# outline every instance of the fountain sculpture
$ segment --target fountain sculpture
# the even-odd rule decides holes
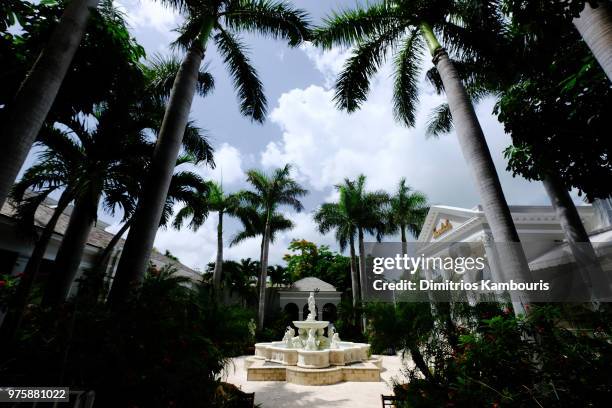
[[[255,356],[247,358],[247,379],[254,381],[285,381],[307,385],[315,385],[330,384],[342,381],[380,381],[381,358],[370,358],[370,345],[362,343],[342,342],[334,326],[327,321],[316,320],[316,307],[314,293],[310,292],[308,303],[309,314],[305,320],[292,322],[298,331],[296,336],[294,328],[288,326],[283,337],[282,341],[255,344]],[[327,327],[327,336],[324,335]]]

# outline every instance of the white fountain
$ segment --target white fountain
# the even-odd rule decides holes
[[[305,321],[293,321],[294,326],[298,328],[298,336],[292,327],[288,326],[282,341],[255,344],[255,356],[247,358],[246,362],[247,372],[247,379],[253,381],[285,381],[305,385],[316,385],[331,384],[343,381],[380,381],[381,358],[370,358],[370,344],[347,342],[341,341],[339,335],[328,321],[316,321],[316,306],[313,292],[309,293],[308,304],[309,314]],[[324,328],[328,328],[327,336],[324,336]]]

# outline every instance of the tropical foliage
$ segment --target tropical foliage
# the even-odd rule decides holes
[[[96,406],[157,407],[240,406],[243,392],[220,381],[229,358],[244,353],[258,339],[279,340],[288,319],[282,312],[266,316],[268,294],[305,277],[319,277],[344,293],[335,324],[345,338],[370,342],[375,353],[403,353],[407,383],[394,386],[399,406],[420,407],[459,406],[605,406],[612,389],[609,307],[586,309],[579,305],[533,306],[522,296],[511,304],[477,303],[372,303],[363,301],[367,281],[365,244],[369,240],[399,240],[405,253],[408,242],[418,236],[430,207],[426,195],[412,188],[414,174],[402,176],[393,192],[371,189],[364,174],[337,180],[333,197],[315,209],[311,218],[321,234],[333,232],[340,251],[302,239],[293,239],[281,265],[270,265],[271,244],[292,237],[292,212],[305,210],[307,190],[290,163],[266,172],[255,168],[246,173],[247,190],[226,191],[221,183],[201,177],[195,165],[214,167],[213,149],[205,132],[190,118],[194,96],[207,97],[215,84],[202,62],[217,52],[235,88],[240,114],[255,123],[263,123],[269,108],[263,84],[241,35],[257,34],[296,47],[309,40],[324,50],[344,48],[350,52],[334,84],[336,107],[352,114],[366,102],[374,76],[388,63],[392,68],[393,89],[390,102],[397,122],[415,128],[419,101],[428,85],[447,99],[431,113],[426,133],[436,136],[453,130],[476,186],[490,230],[498,243],[520,241],[474,105],[486,98],[495,98],[495,114],[513,140],[505,152],[509,172],[543,182],[574,254],[577,243],[586,244],[583,256],[599,266],[595,250],[567,190],[575,188],[591,202],[612,197],[611,146],[607,122],[612,106],[612,2],[608,0],[383,0],[359,3],[326,16],[318,28],[311,28],[308,13],[283,0],[161,0],[181,15],[181,25],[174,33],[174,56],[148,56],[133,37],[122,13],[111,0],[2,0],[0,12],[0,207],[9,197],[16,238],[33,246],[23,273],[0,270],[0,384],[59,384],[96,393]],[[216,214],[216,259],[198,279],[176,272],[179,259],[166,250],[167,266],[153,267],[150,254],[159,227],[201,229],[212,212]],[[82,271],[83,255],[95,223],[103,211],[123,223],[119,230],[97,254],[90,270]],[[503,268],[523,280],[532,279],[520,244],[498,254]],[[254,238],[260,242],[250,259],[228,260],[224,249]],[[241,226],[228,240],[223,231],[233,217]],[[46,259],[51,261],[47,281],[36,279]],[[37,215],[43,208],[51,213],[42,226]],[[19,171],[33,146],[32,164]],[[50,255],[47,247],[56,238],[60,247]]]

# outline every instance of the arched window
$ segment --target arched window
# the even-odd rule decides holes
[[[322,320],[327,321],[333,322],[336,321],[337,317],[337,309],[335,305],[331,303],[328,303],[323,306],[322,315]]]
[[[308,304],[305,304],[303,308],[303,320],[304,320],[308,317],[309,313],[310,313],[308,308]],[[315,306],[316,310],[315,319],[318,320],[318,306]]]
[[[299,307],[294,303],[289,303],[285,305],[284,310],[288,320],[287,324],[291,324],[292,321],[296,321],[299,320]]]

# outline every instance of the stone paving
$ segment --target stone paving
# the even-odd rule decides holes
[[[246,392],[255,392],[256,403],[263,408],[292,407],[305,407],[314,408],[318,407],[341,408],[372,408],[381,406],[381,394],[387,395],[392,394],[390,378],[402,378],[401,374],[402,364],[399,356],[383,356],[383,369],[380,382],[344,382],[332,385],[311,386],[291,384],[283,381],[247,381],[244,363],[247,356],[233,358],[226,371],[225,381],[236,385]]]

